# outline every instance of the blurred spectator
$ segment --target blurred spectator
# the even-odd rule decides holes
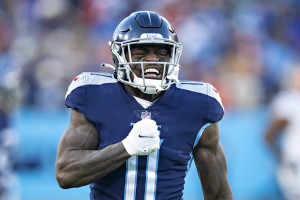
[[[12,48],[11,43],[14,39],[14,32],[13,28],[10,24],[10,19],[9,12],[5,13],[0,11],[0,76],[1,74],[0,83],[0,199],[4,199],[11,200],[18,199],[18,181],[15,175],[14,176],[15,154],[17,149],[18,141],[18,136],[15,130],[11,128],[10,119],[10,112],[19,104],[22,97],[22,93],[20,89],[21,78],[21,67],[18,63],[18,59],[15,59],[15,55],[11,54],[10,49]]]
[[[11,200],[19,199],[18,198],[19,193],[18,188],[18,182],[17,178],[14,174],[14,166],[15,162],[14,157],[15,157],[16,147],[18,143],[18,137],[15,131],[8,126],[7,117],[5,113],[0,113],[0,199]]]
[[[300,199],[300,153],[299,149],[300,139],[300,90],[300,62],[297,67],[289,72],[288,76],[284,80],[285,89],[279,92],[274,98],[271,108],[271,122],[265,134],[265,139],[277,156],[279,161],[278,171],[277,175],[278,181],[283,193],[288,200],[296,200]]]
[[[11,128],[10,123],[10,112],[18,103],[20,92],[18,83],[17,79],[14,83],[14,78],[19,79],[16,71],[12,70],[13,66],[4,66],[0,64],[0,71],[1,76],[0,85],[0,199],[11,200],[18,199],[18,182],[16,177],[13,172],[14,172],[15,158],[18,142],[18,136],[15,130]],[[1,56],[0,58],[0,62],[1,64]]]

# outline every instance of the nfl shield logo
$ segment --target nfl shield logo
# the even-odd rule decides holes
[[[144,111],[146,112],[142,112],[141,115],[141,119],[151,119],[151,112]]]

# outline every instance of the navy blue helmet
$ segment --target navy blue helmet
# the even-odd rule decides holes
[[[153,94],[169,88],[171,84],[178,82],[178,75],[180,67],[179,61],[182,51],[182,46],[179,42],[176,34],[170,23],[156,12],[148,11],[140,11],[133,13],[122,21],[117,27],[113,35],[110,45],[117,79],[121,82],[140,89],[142,91],[149,94]],[[146,44],[163,45],[170,50],[170,60],[167,62],[133,62],[131,58],[131,54],[130,50],[133,45],[148,45]],[[158,64],[162,64],[164,68],[162,79],[160,80],[146,79],[143,74],[142,77],[138,77],[132,72],[131,67],[133,65],[140,64],[143,72],[143,67],[145,63]],[[130,76],[131,72],[133,75],[133,80]],[[128,53],[128,57],[126,59],[126,53]]]

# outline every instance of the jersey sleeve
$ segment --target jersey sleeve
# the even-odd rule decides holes
[[[273,117],[278,118],[288,119],[292,116],[291,113],[293,113],[294,109],[293,105],[291,102],[290,104],[291,94],[289,91],[282,91],[278,93],[274,98],[271,105],[271,109],[273,116]]]
[[[66,107],[71,108],[81,113],[82,114],[84,114],[86,110],[86,87],[84,87],[86,83],[86,78],[87,78],[85,73],[83,73],[74,78],[70,85],[69,84],[68,90],[65,97],[65,103]]]
[[[224,114],[224,110],[220,96],[218,91],[210,84],[208,84],[208,88],[207,95],[208,93],[207,109],[207,113],[206,117],[209,122],[213,123],[217,122],[221,120]]]

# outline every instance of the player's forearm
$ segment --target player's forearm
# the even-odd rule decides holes
[[[226,162],[223,150],[220,144],[216,151],[204,150],[198,151],[199,154],[197,158],[195,158],[195,162],[201,179],[203,192],[205,199],[224,200],[232,200],[233,198],[231,189],[228,180],[227,175],[227,171]]]
[[[221,184],[221,188],[220,186],[218,190],[215,194],[211,195],[207,195],[207,198],[204,199],[208,200],[212,199],[217,200],[233,200],[233,197],[232,192],[227,178],[226,176],[223,180],[216,184]],[[214,198],[211,198],[212,197]]]
[[[65,188],[70,188],[83,186],[89,184],[98,180],[119,167],[131,156],[126,152],[122,143],[121,142],[116,144],[109,146],[101,150],[79,150],[73,149],[63,153],[64,155],[57,159],[56,166],[56,177],[60,187]]]
[[[204,175],[201,175],[202,183],[202,187],[204,196],[206,200],[214,199],[215,200],[232,200],[233,198],[231,189],[226,174],[218,175],[216,174],[218,173],[208,173]]]

